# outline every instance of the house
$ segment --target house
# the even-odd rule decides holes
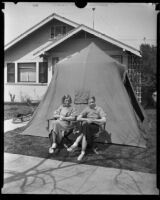
[[[5,47],[5,54],[4,59],[5,63],[4,74],[4,102],[24,102],[28,99],[35,101],[40,101],[48,86],[54,73],[54,69],[57,62],[69,56],[82,49],[92,42],[96,43],[100,48],[115,59],[124,64],[127,65],[131,81],[135,79],[139,81],[135,88],[135,91],[138,99],[141,103],[140,71],[141,63],[141,56],[139,50],[138,50],[115,39],[82,24],[78,24],[68,19],[54,13],[49,16],[10,42]]]

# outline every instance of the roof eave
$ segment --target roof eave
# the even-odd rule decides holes
[[[91,28],[84,26],[83,25],[85,31],[87,28],[87,32],[89,30],[90,33],[93,33],[93,31],[96,32],[97,35],[101,38],[109,42],[111,42],[111,43],[116,45],[117,46],[118,46],[124,50],[130,51],[131,52],[135,54],[140,57],[141,57],[140,51],[137,49],[121,42],[113,38],[102,33],[98,31],[94,30]]]
[[[78,26],[79,24],[67,19],[67,18],[62,17],[54,13],[52,14],[46,18],[44,19],[40,22],[35,25],[29,29],[27,30],[23,33],[11,41],[7,44],[5,46],[5,51],[7,50],[16,43],[18,42],[33,32],[44,25],[45,24],[53,19],[56,19],[68,24],[69,25],[73,26],[74,27]]]
[[[73,35],[82,30],[83,30],[95,35],[100,38],[106,41],[111,42],[111,43],[116,45],[117,46],[118,46],[124,50],[124,51],[128,51],[140,57],[141,57],[140,51],[134,48],[122,43],[122,42],[116,40],[97,31],[93,30],[92,29],[81,24],[82,25],[80,25],[76,28],[69,34],[65,36],[56,42],[51,45],[50,45],[46,48],[45,48],[42,50],[34,54],[35,56],[36,57],[40,55],[44,52],[47,51],[56,46],[62,42],[66,40],[72,36]]]

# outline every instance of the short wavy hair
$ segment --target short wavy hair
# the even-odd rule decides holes
[[[88,100],[92,99],[92,101],[93,99],[95,103],[96,101],[96,100],[95,96],[91,96]]]
[[[72,99],[70,95],[68,93],[66,96],[65,94],[62,98],[62,105],[64,103],[65,99],[69,99],[70,103],[72,103]]]

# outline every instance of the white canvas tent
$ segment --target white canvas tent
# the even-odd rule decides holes
[[[32,119],[25,130],[22,134],[48,137],[48,133],[46,128],[47,124],[47,119],[51,118],[55,109],[61,104],[61,99],[64,94],[70,94],[73,100],[74,105],[77,110],[77,115],[86,106],[85,101],[86,95],[94,95],[96,98],[96,103],[103,108],[107,115],[106,131],[111,134],[111,142],[116,144],[129,145],[141,147],[146,147],[146,143],[143,131],[139,128],[144,119],[144,113],[136,98],[126,72],[126,67],[110,57],[97,46],[93,42],[90,45],[75,54],[69,58],[59,62],[56,66],[55,73],[45,94],[34,114]]]

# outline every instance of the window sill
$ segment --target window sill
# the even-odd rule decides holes
[[[34,86],[46,86],[49,84],[47,83],[27,83],[23,82],[25,83],[21,82],[22,83],[18,82],[20,83],[5,83],[5,85],[21,85]]]
[[[53,40],[57,40],[67,35],[68,34],[59,34],[61,35],[54,36],[48,39],[52,41]]]

